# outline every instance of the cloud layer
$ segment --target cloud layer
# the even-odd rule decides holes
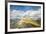
[[[41,14],[40,9],[36,11],[32,10],[28,10],[24,12],[25,11],[15,10],[11,11],[10,15],[11,17],[10,16],[11,19],[20,18],[20,19],[24,16],[30,16],[30,18],[35,19],[41,18]]]

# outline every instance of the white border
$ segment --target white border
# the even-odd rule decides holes
[[[7,7],[8,15],[8,21],[7,25],[8,23],[7,27],[8,27],[7,31],[9,32],[20,31],[28,31],[39,30],[43,30],[43,5],[41,4],[32,4],[22,3],[18,3],[14,2],[16,3],[11,3],[9,2]],[[10,29],[10,5],[20,5],[31,6],[41,6],[41,28],[30,28],[18,29]]]

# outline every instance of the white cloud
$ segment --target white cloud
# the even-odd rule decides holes
[[[20,18],[26,15],[32,17],[30,18],[36,19],[41,18],[41,11],[39,9],[38,11],[30,10],[23,12],[25,11],[14,10],[12,11],[11,12],[11,19],[17,18],[17,16],[20,16],[18,18]]]
[[[29,10],[27,11],[23,14],[27,15],[36,20],[36,19],[41,18],[41,11],[40,10],[36,11],[32,10]]]
[[[18,18],[16,17],[19,16],[19,17],[23,16],[24,11],[14,10],[13,11],[12,10],[10,14],[11,18],[12,19]]]

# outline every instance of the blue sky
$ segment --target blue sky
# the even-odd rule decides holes
[[[40,6],[29,6],[17,5],[10,5],[10,9],[11,11],[14,10],[19,10],[23,11],[32,10],[37,10],[41,8]]]
[[[40,13],[41,11],[40,10],[41,10],[40,8],[41,8],[40,6],[23,6],[23,5],[10,5],[10,10],[11,10],[10,17],[11,17],[11,19],[19,18],[18,17],[20,18],[26,15],[28,15],[31,16],[32,18],[36,18],[36,17],[39,18],[41,14],[41,13]],[[38,15],[36,16],[36,15]],[[38,16],[38,17],[37,16]]]

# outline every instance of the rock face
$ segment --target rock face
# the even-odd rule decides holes
[[[33,20],[32,18],[27,17],[23,17],[17,24],[16,28],[25,28],[36,27],[40,27],[40,24],[38,24],[37,20]]]

